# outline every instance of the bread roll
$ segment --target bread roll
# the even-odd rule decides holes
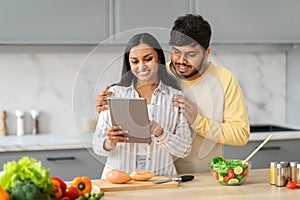
[[[154,175],[155,174],[151,171],[145,170],[136,169],[135,171],[130,174],[130,176],[133,180],[138,181],[145,181],[152,178]]]
[[[118,169],[114,169],[112,170],[106,174],[106,179],[110,182],[116,184],[120,184],[128,182],[133,179],[126,173],[127,172]]]

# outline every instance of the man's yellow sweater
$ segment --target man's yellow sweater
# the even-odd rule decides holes
[[[191,155],[184,159],[179,159],[175,162],[178,172],[178,173],[197,172],[208,170],[208,163],[214,156],[223,156],[223,144],[242,146],[246,144],[249,138],[250,134],[248,115],[242,91],[237,80],[231,72],[227,69],[214,63],[211,63],[208,69],[197,80],[189,81],[177,78],[180,81],[183,92],[197,106],[198,112],[196,119],[192,125],[190,126],[194,133],[194,140]],[[168,71],[172,74],[169,63],[167,63]]]

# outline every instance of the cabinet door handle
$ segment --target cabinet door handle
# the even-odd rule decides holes
[[[279,146],[269,146],[265,147],[263,147],[259,150],[261,151],[270,150],[279,150],[282,148]]]
[[[47,157],[47,161],[54,161],[69,160],[75,160],[75,157],[74,156],[71,156],[67,157]]]

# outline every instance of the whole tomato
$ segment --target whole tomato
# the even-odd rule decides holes
[[[300,182],[297,182],[296,185],[297,188],[300,188]]]
[[[286,186],[288,189],[295,189],[296,187],[296,185],[293,181],[289,180]]]
[[[71,199],[69,200],[74,200],[78,197],[80,193],[79,189],[76,188],[72,186],[68,186],[63,195],[63,197],[68,197]]]

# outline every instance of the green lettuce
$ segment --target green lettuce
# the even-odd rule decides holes
[[[210,163],[210,165],[213,171],[217,171],[220,175],[225,176],[227,176],[228,172],[228,171],[230,168],[233,169],[237,166],[241,166],[243,169],[244,171],[247,167],[248,169],[248,165],[243,163],[241,160],[225,160],[224,158],[220,157],[215,157]]]
[[[18,161],[19,162],[13,161],[8,162],[3,165],[3,171],[0,172],[0,184],[5,191],[11,193],[12,189],[17,182],[21,182],[30,183],[34,184],[46,197],[46,199],[50,199],[50,195],[52,195],[53,184],[50,178],[50,170],[43,167],[41,161],[37,161],[36,159],[25,156]]]

